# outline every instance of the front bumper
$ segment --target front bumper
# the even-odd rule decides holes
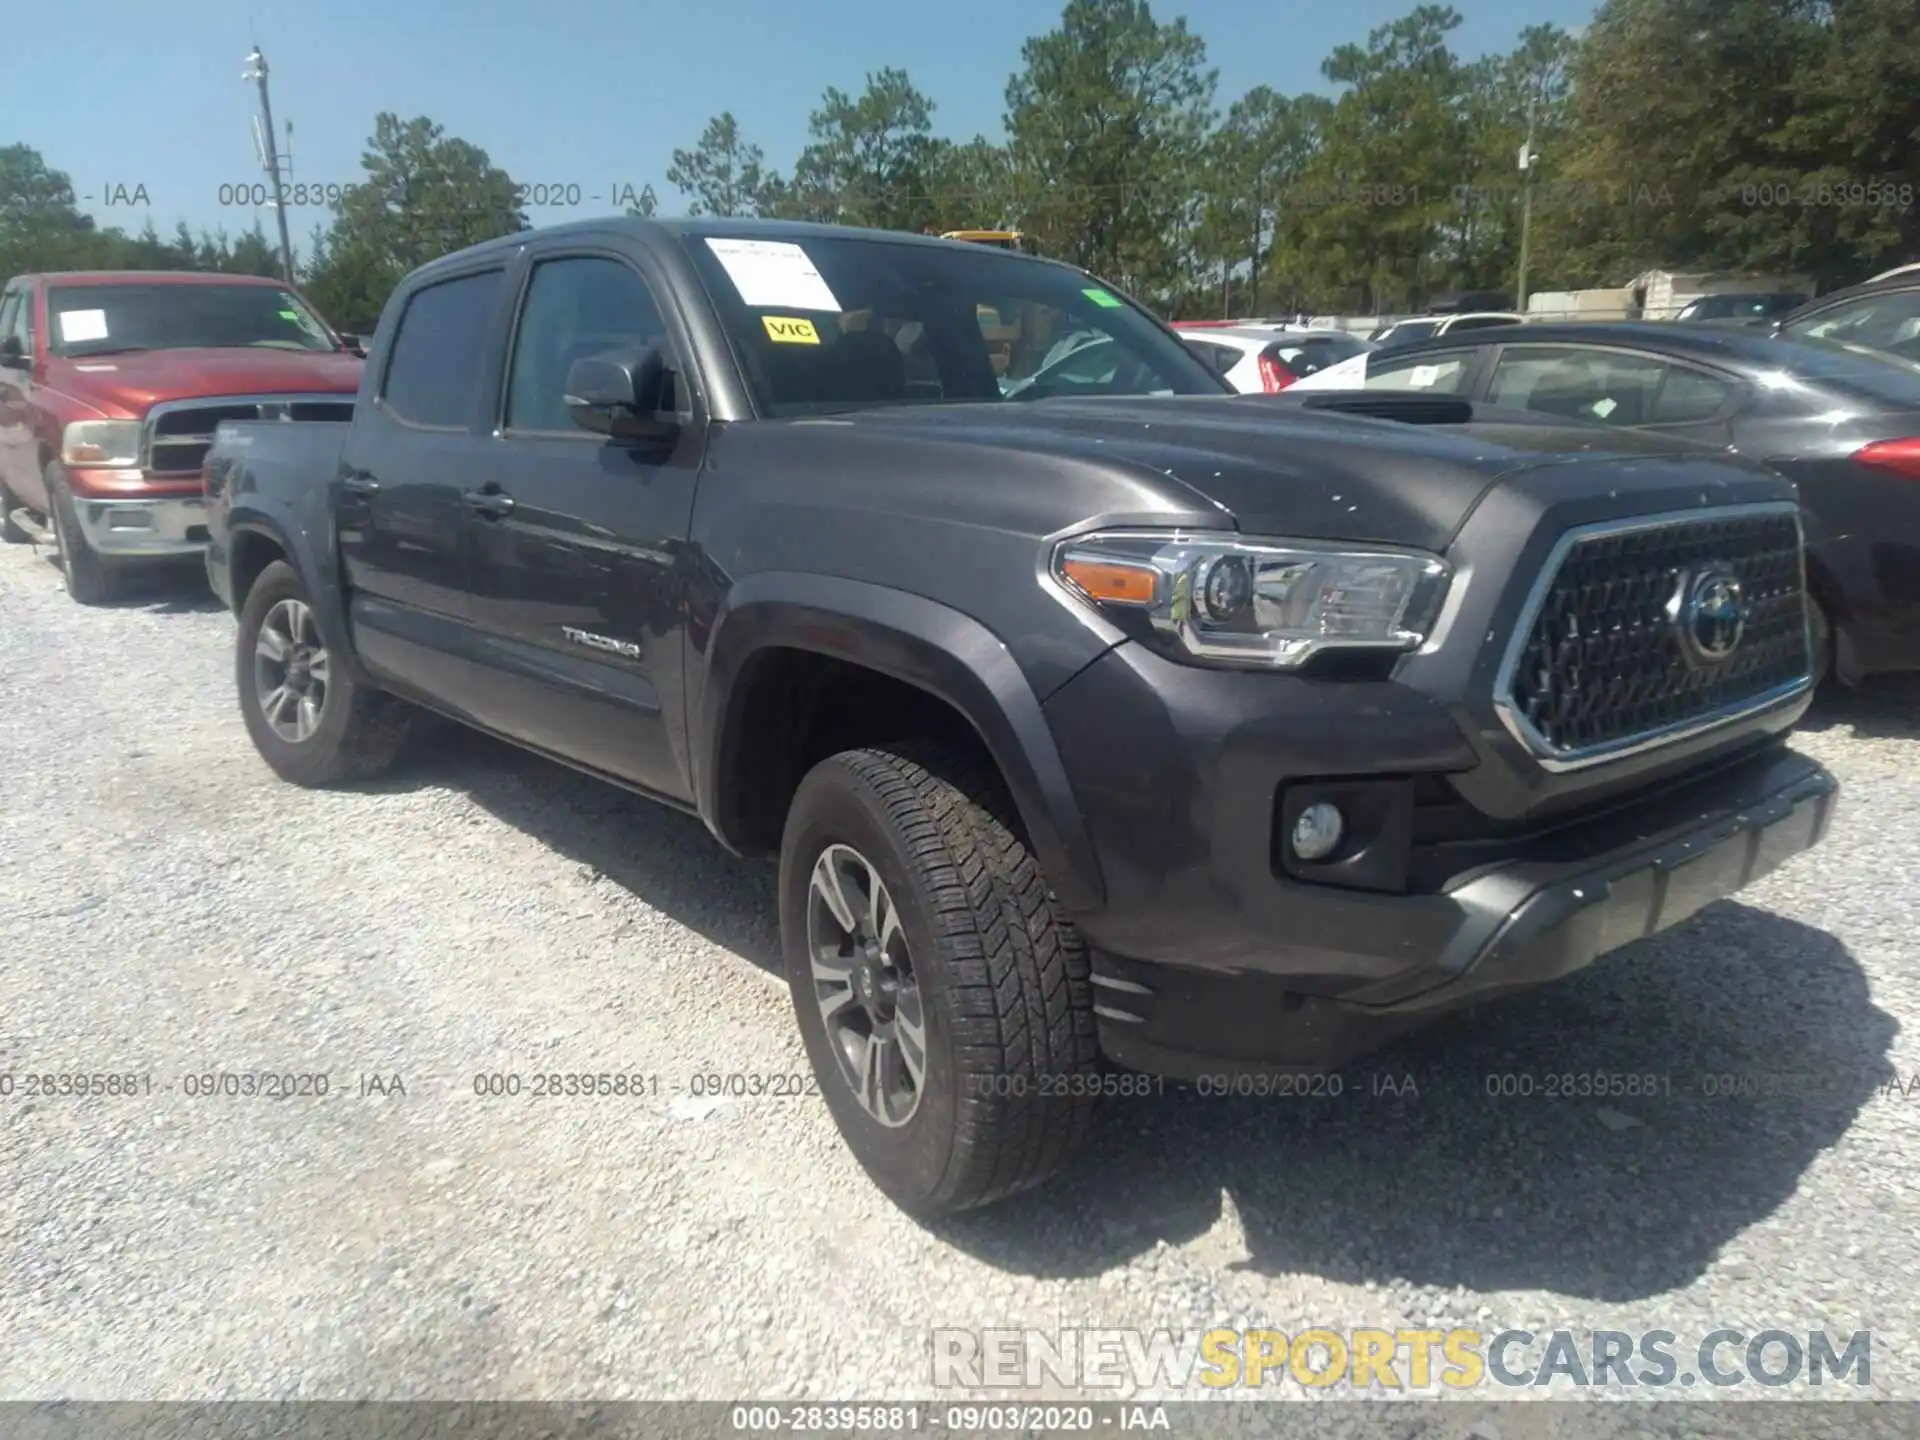
[[[1462,799],[1486,770],[1449,708],[1398,683],[1347,683],[1201,671],[1118,646],[1050,698],[1045,706],[1109,888],[1107,903],[1074,919],[1092,955],[1100,1039],[1116,1063],[1187,1078],[1239,1069],[1330,1069],[1453,1007],[1563,977],[1612,949],[1676,924],[1819,841],[1829,825],[1838,785],[1822,767],[1780,743],[1779,734],[1805,706],[1804,697],[1756,719],[1709,756],[1678,743],[1625,777],[1586,777],[1586,790],[1505,818]],[[1374,875],[1370,889],[1296,874],[1281,843],[1291,796],[1319,785],[1376,786],[1401,798],[1398,863]]]
[[[1795,752],[1780,752],[1727,777],[1723,800],[1680,823],[1646,834],[1636,811],[1566,836],[1558,859],[1523,859],[1487,866],[1437,896],[1377,896],[1376,947],[1383,957],[1409,943],[1430,943],[1436,919],[1447,936],[1444,946],[1395,980],[1337,998],[1300,994],[1275,972],[1227,973],[1095,956],[1097,1018],[1103,1051],[1118,1064],[1185,1078],[1246,1069],[1330,1069],[1450,1010],[1562,978],[1622,946],[1678,925],[1711,902],[1734,893],[1823,839],[1835,810],[1839,785],[1826,770]]]
[[[90,499],[75,495],[73,504],[86,541],[93,551],[103,557],[132,560],[189,557],[201,553],[207,542],[206,504],[199,496],[140,497],[131,495],[114,499]]]

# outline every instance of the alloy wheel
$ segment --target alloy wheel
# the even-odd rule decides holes
[[[908,1124],[920,1106],[927,1064],[925,1007],[896,905],[873,864],[851,846],[836,844],[825,847],[813,867],[808,898],[807,937],[814,996],[842,1076],[866,1113],[891,1129]]]
[[[273,605],[263,619],[255,645],[254,672],[256,695],[264,720],[280,739],[297,744],[305,741],[317,730],[325,705],[330,668],[328,652],[322,644],[309,607],[300,599],[286,598]]]

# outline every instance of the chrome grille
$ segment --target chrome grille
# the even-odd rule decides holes
[[[1790,504],[1740,507],[1579,528],[1561,540],[1530,597],[1496,687],[1496,701],[1507,726],[1550,768],[1575,768],[1705,729],[1774,704],[1808,685],[1809,661],[1801,528],[1797,506]],[[1745,621],[1729,654],[1706,653],[1687,638],[1689,586],[1727,576],[1736,581]]]
[[[251,397],[219,397],[162,403],[151,408],[145,422],[142,463],[149,472],[158,475],[198,475],[216,429],[222,421],[287,420],[351,421],[355,397],[338,394],[301,394]]]

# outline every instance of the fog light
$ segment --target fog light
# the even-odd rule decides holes
[[[1327,802],[1316,802],[1302,809],[1292,828],[1291,843],[1295,856],[1307,862],[1319,861],[1334,852],[1343,837],[1345,821],[1339,808]]]

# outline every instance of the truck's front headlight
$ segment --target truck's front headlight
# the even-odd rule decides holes
[[[1063,542],[1054,551],[1052,573],[1068,588],[1119,622],[1146,623],[1161,648],[1202,661],[1258,668],[1296,669],[1321,652],[1332,650],[1410,651],[1425,643],[1440,614],[1453,573],[1435,554],[1196,531],[1099,532]]]
[[[61,457],[63,464],[74,466],[113,467],[136,466],[139,462],[141,426],[139,421],[104,420],[73,422],[63,430]]]

